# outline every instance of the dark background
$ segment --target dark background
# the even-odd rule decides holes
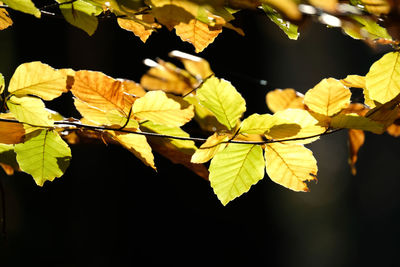
[[[398,140],[385,134],[380,136],[367,133],[366,145],[361,149],[357,176],[351,176],[347,161],[347,141],[345,132],[339,132],[310,145],[319,164],[319,184],[311,184],[311,193],[295,193],[274,183],[266,176],[246,194],[223,207],[219,202],[208,183],[180,165],[175,165],[156,154],[157,173],[144,165],[130,153],[120,147],[111,145],[72,145],[73,161],[63,177],[37,188],[31,176],[21,173],[8,177],[0,170],[0,178],[5,188],[7,220],[7,240],[0,240],[0,266],[139,266],[154,265],[191,266],[195,265],[288,266],[394,266],[398,263],[400,210],[398,163],[400,145]],[[265,102],[265,95],[270,89],[291,87],[304,92],[326,77],[344,78],[348,74],[366,74],[371,64],[383,55],[387,48],[375,50],[342,34],[340,30],[309,22],[305,24],[298,41],[291,41],[264,16],[256,12],[239,12],[237,23],[247,34],[243,37],[227,29],[200,56],[208,59],[217,76],[231,81],[247,100],[248,114],[268,112]],[[103,20],[93,37],[59,19],[46,17],[40,20],[17,12],[10,12],[15,24],[11,28],[0,32],[0,70],[8,82],[16,67],[22,63],[38,60],[57,68],[87,69],[101,71],[115,78],[126,78],[138,81],[147,68],[142,65],[143,59],[159,57],[168,61],[167,53],[175,49],[194,54],[192,46],[183,42],[172,32],[161,30],[151,36],[145,45],[131,33],[119,28],[113,19]],[[77,116],[68,95],[48,105],[66,116]],[[257,85],[256,79],[267,79],[268,86]]]

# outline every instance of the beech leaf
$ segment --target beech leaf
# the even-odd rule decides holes
[[[16,144],[22,142],[24,139],[25,134],[25,130],[22,124],[20,123],[16,123],[0,121],[0,143],[3,144]],[[3,114],[0,114],[0,118],[4,118]]]
[[[288,144],[272,143],[267,145],[265,151],[266,169],[267,173],[271,180],[281,185],[294,191],[309,191],[306,181],[316,180],[317,170],[318,172],[317,163],[311,151],[302,145],[296,144]]]
[[[7,28],[13,24],[13,22],[10,17],[6,9],[2,8],[0,8],[0,30],[3,30]],[[0,6],[2,3],[3,2],[0,2]]]
[[[268,92],[266,96],[266,102],[268,106],[268,107],[273,113],[290,108],[295,109],[304,109],[304,105],[303,101],[305,96],[301,94],[290,88],[286,88],[288,89],[278,89]]]
[[[355,165],[358,159],[358,152],[364,143],[365,139],[365,136],[364,131],[360,130],[353,129],[349,129],[348,134],[349,154],[349,164],[353,175],[356,175],[356,169]]]
[[[220,123],[224,125],[230,130],[236,127],[239,119],[246,110],[246,104],[244,99],[229,82],[222,79],[221,80],[215,77],[211,77],[205,81],[201,87],[197,91],[197,96],[201,104],[207,108],[214,113],[217,119]]]
[[[10,7],[10,8],[29,14],[33,15],[38,18],[42,17],[41,16],[41,14],[40,10],[35,7],[34,3],[30,0],[3,0],[1,1]]]
[[[380,134],[384,132],[385,130],[384,125],[365,117],[357,115],[358,114],[339,114],[335,116],[334,116],[330,122],[330,126],[334,128],[343,128],[356,129],[373,132],[373,133]]]
[[[47,127],[49,126],[53,126],[53,122],[51,113],[45,109],[45,105],[41,99],[34,97],[27,96],[19,97],[12,96],[6,103],[10,111],[15,117],[18,121],[32,125]]]
[[[196,163],[204,163],[208,161],[214,157],[216,153],[217,153],[222,150],[226,147],[227,143],[222,143],[225,141],[229,140],[229,137],[226,135],[215,133],[206,139],[208,140],[202,144],[196,151],[196,152],[192,155],[191,162]]]
[[[71,157],[71,151],[67,144],[62,139],[57,132],[45,129],[32,132],[24,143],[16,144],[14,149],[17,155],[17,160],[21,170],[33,176],[34,179],[37,185],[42,186],[45,181],[53,181],[54,179],[63,175],[69,165]]]
[[[256,145],[229,144],[225,149],[217,153],[211,161],[209,169],[210,173],[209,179],[212,187],[216,195],[223,205],[225,205],[232,200],[241,195],[249,190],[251,186],[255,184],[264,177],[264,162],[262,150],[260,146]]]
[[[183,64],[185,68],[188,72],[194,76],[199,80],[203,80],[211,76],[213,73],[208,62],[204,59],[196,56],[185,53],[180,51],[174,50],[169,53],[169,56],[176,58],[178,58]]]
[[[353,88],[360,88],[364,89],[366,86],[366,81],[365,76],[353,75],[348,75],[346,78],[341,80],[341,81],[345,86]]]
[[[272,8],[265,4],[263,4],[262,7],[271,21],[275,23],[288,37],[288,38],[293,40],[297,40],[299,35],[298,30],[298,26],[294,24],[287,20],[284,20],[281,15]]]
[[[118,18],[118,25],[122,28],[129,31],[133,32],[134,35],[140,38],[143,43],[145,43],[149,37],[153,32],[156,29],[161,27],[162,26],[155,22],[154,17],[148,14],[144,14],[142,15],[136,15],[131,17],[123,18]]]

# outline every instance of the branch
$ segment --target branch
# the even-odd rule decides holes
[[[64,121],[55,121],[54,123],[55,125],[74,126],[72,127],[87,129],[97,131],[113,131],[127,133],[135,134],[154,137],[182,140],[199,142],[203,143],[207,141],[207,138],[191,137],[184,137],[169,135],[162,134],[149,132],[141,132],[133,131],[122,128],[115,128],[104,126],[97,126],[84,124],[76,122]],[[294,138],[282,139],[278,140],[270,139],[263,141],[255,141],[233,140],[229,140],[221,143],[249,144],[258,145],[262,145],[270,143],[287,142],[294,141],[305,140],[330,134],[334,133],[338,131],[343,130],[343,128],[337,128],[326,131],[320,134],[316,134],[311,136]],[[15,123],[19,123],[26,124],[33,127],[44,128],[53,128],[48,126],[33,125],[28,123],[22,122],[16,121],[18,120],[0,118],[0,121],[4,122]]]

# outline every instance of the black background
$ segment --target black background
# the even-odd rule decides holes
[[[5,187],[7,219],[7,239],[0,240],[0,266],[140,266],[153,265],[190,266],[195,265],[294,266],[394,266],[398,262],[400,210],[398,193],[400,184],[398,170],[400,146],[398,140],[385,134],[381,136],[368,134],[365,146],[361,149],[357,176],[351,176],[347,161],[347,141],[345,131],[323,138],[310,146],[319,163],[318,184],[311,184],[311,193],[295,193],[274,183],[266,176],[247,193],[224,207],[220,204],[208,183],[180,165],[175,165],[156,154],[157,173],[145,166],[129,152],[117,146],[89,145],[72,146],[73,159],[69,168],[63,177],[37,188],[31,176],[21,173],[8,177],[0,170],[0,178]],[[227,29],[200,55],[208,60],[217,76],[231,81],[247,101],[248,115],[255,112],[266,113],[265,95],[270,89],[291,87],[304,92],[326,77],[344,78],[348,74],[366,74],[371,64],[383,55],[387,48],[375,50],[342,34],[340,30],[309,22],[305,24],[298,41],[291,41],[262,14],[247,11],[238,13],[237,25],[244,29],[247,36],[243,37]],[[101,71],[115,78],[126,78],[138,81],[147,68],[142,64],[143,59],[159,57],[168,61],[167,53],[175,49],[194,54],[193,46],[182,42],[174,33],[163,29],[156,33],[144,44],[132,34],[119,28],[113,19],[102,20],[96,33],[91,37],[60,19],[47,17],[40,20],[17,12],[10,12],[15,24],[10,28],[0,32],[0,70],[8,82],[17,65],[27,62],[38,60],[57,68],[87,69]],[[78,116],[72,105],[71,96],[67,95],[47,106],[59,111],[65,116]],[[258,79],[268,80],[268,86],[261,86],[254,82]]]

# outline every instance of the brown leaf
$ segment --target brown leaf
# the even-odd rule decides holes
[[[8,122],[0,121],[0,143],[5,144],[15,144],[20,143],[24,141],[25,131],[23,124],[19,123]],[[14,119],[13,117],[6,114],[0,114],[0,118],[7,119]]]
[[[349,157],[348,161],[351,168],[352,175],[356,175],[356,169],[355,165],[358,159],[358,152],[361,147],[364,143],[365,139],[365,136],[364,131],[361,130],[351,129],[348,131]]]

